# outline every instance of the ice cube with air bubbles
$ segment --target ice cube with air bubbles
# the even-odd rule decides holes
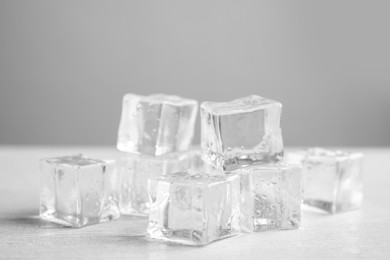
[[[248,165],[280,161],[283,157],[283,143],[280,122],[282,107],[281,103],[255,95],[251,95],[228,102],[203,102],[201,105],[201,144],[205,161],[217,168],[226,171],[230,171]]]
[[[85,226],[117,219],[120,215],[118,193],[118,177],[116,169],[116,164],[114,160],[102,160],[86,158],[81,155],[75,155],[44,159],[40,160],[41,181],[42,185],[40,197],[40,217],[45,220],[66,226],[79,228]]]
[[[144,154],[154,156],[162,155],[173,152],[180,152],[188,150],[192,142],[196,117],[198,109],[198,102],[192,99],[188,99],[172,95],[156,94],[148,96],[143,96],[132,94],[126,94],[123,98],[122,114],[119,127],[118,136],[117,147],[120,151],[137,154]]]
[[[254,232],[277,229],[296,229],[300,226],[301,218],[301,168],[296,165],[291,165],[279,163],[277,164],[269,164],[250,166],[234,171],[234,173],[240,174],[241,192],[240,215],[242,230],[248,232]]]
[[[183,171],[177,173],[165,175],[158,178],[153,178],[149,180],[148,188],[152,203],[149,219],[149,224],[147,230],[152,238],[184,244],[191,245],[205,245],[213,241],[236,235],[239,231],[239,177],[236,175],[227,176],[217,175],[211,175],[190,171]]]
[[[323,210],[332,214],[359,208],[361,206],[363,198],[363,184],[362,180],[363,166],[363,153],[351,153],[340,151],[328,150],[320,148],[313,148],[308,150],[302,161],[303,173],[303,200],[304,204]]]

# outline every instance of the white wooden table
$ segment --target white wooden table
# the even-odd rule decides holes
[[[329,215],[320,212],[304,210],[301,229],[286,231],[270,231],[253,234],[243,234],[213,243],[204,247],[193,247],[162,243],[148,238],[145,231],[147,222],[146,218],[127,217],[111,222],[78,229],[62,228],[40,220],[38,216],[39,198],[39,176],[37,160],[41,158],[78,153],[82,152],[89,156],[95,156],[100,158],[121,156],[114,148],[104,147],[12,147],[0,146],[0,258],[7,259],[16,257],[23,258],[116,258],[139,259],[263,259],[285,258],[289,259],[318,258],[324,259],[345,258],[390,259],[390,149],[358,149],[366,154],[364,181],[364,204],[361,210],[335,215]]]

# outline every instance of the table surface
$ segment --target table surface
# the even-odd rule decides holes
[[[106,147],[16,147],[0,146],[0,160],[1,164],[0,179],[0,258],[8,259],[13,257],[26,258],[115,258],[144,259],[236,259],[240,257],[244,259],[265,259],[284,258],[291,259],[314,258],[328,259],[339,258],[359,258],[390,259],[390,149],[353,149],[365,152],[364,193],[364,204],[360,210],[333,215],[307,209],[303,209],[301,229],[285,231],[270,231],[251,234],[244,234],[218,241],[204,247],[192,247],[155,241],[147,237],[145,230],[147,223],[147,218],[123,217],[115,221],[79,229],[63,228],[41,220],[38,215],[40,185],[39,180],[38,159],[48,157],[81,153],[99,158],[117,158],[121,156],[114,148]]]

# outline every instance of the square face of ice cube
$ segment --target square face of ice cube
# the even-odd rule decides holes
[[[283,156],[283,144],[280,126],[280,120],[282,105],[278,102],[260,97],[260,96],[253,95],[224,103],[210,102],[203,102],[201,105],[201,144],[204,155],[204,159],[213,166],[221,170],[230,171],[238,168],[244,165],[248,165],[280,161]]]
[[[158,94],[147,96],[142,96],[131,94],[126,94],[123,99],[122,113],[119,127],[117,147],[120,151],[138,154],[143,154],[155,156],[163,155],[172,152],[178,152],[188,150],[192,142],[198,106],[198,102],[195,100],[182,98],[177,96]]]
[[[153,203],[149,217],[148,233],[154,238],[164,240],[191,245],[204,245],[213,241],[237,234],[239,230],[239,179],[238,175],[226,176],[209,175],[188,171],[184,171],[155,178],[149,180],[148,189]]]
[[[309,150],[302,162],[303,172],[303,198],[305,204],[319,208],[332,214],[359,208],[362,202],[363,195],[362,192],[362,179],[363,157],[362,153],[348,153],[340,151],[331,151],[318,148],[314,148]]]
[[[269,164],[260,166],[251,166],[235,171],[240,174],[241,190],[241,200],[240,209],[241,229],[247,232],[254,232],[275,229],[295,229],[300,226],[301,214],[301,168],[295,165],[279,164]]]
[[[150,205],[149,196],[147,190],[147,180],[150,178],[156,178],[163,175],[189,169],[197,158],[198,150],[191,150],[187,152],[173,153],[156,157],[141,155],[133,155],[129,154],[121,160],[119,168],[120,168],[121,181],[120,204],[121,213],[127,215],[148,216]]]
[[[111,160],[98,160],[86,158],[80,155],[68,156],[46,159],[42,159],[40,162],[41,180],[42,186],[40,197],[40,218],[63,225],[71,227],[81,227],[111,220],[119,217],[119,210],[117,188],[118,180],[115,167],[115,162]]]

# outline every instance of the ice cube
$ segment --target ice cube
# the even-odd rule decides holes
[[[155,157],[143,155],[136,155],[128,154],[121,160],[119,168],[122,181],[121,181],[120,204],[121,213],[127,215],[148,216],[150,205],[147,189],[147,180],[150,178],[154,178],[163,175],[189,169],[189,168],[193,167],[194,160],[197,160],[198,156],[198,151],[192,149],[187,152],[175,153],[171,153],[166,155]]]
[[[237,234],[239,230],[239,179],[238,175],[223,176],[221,175],[210,175],[189,171],[185,171],[150,179],[148,185],[148,190],[153,203],[149,217],[148,233],[154,238],[174,242],[191,245],[204,245],[216,240],[231,236]]]
[[[147,96],[142,96],[131,94],[126,94],[123,99],[123,103],[121,119],[119,127],[117,147],[120,151],[138,154],[143,154],[155,156],[162,155],[172,152],[178,152],[188,150],[192,142],[198,106],[198,102],[195,100],[182,98],[177,96],[158,94]]]
[[[43,159],[40,162],[41,180],[42,186],[40,198],[40,218],[63,225],[73,227],[81,227],[107,221],[118,218],[120,214],[119,210],[118,195],[118,178],[114,160],[98,160],[86,158],[80,155],[53,158]]]
[[[201,144],[205,160],[215,167],[221,170],[230,171],[241,167],[245,165],[259,164],[269,162],[276,162],[282,159],[283,155],[283,144],[280,123],[280,119],[282,107],[281,103],[258,96],[254,95],[223,103],[211,102],[203,102],[201,105]]]
[[[363,153],[349,153],[341,151],[334,151],[317,148],[309,149],[305,157],[302,162],[303,172],[303,194],[304,204],[316,207],[332,214],[359,208],[362,202],[363,195],[362,190]]]
[[[241,202],[240,207],[241,213],[240,217],[242,230],[249,232],[254,232],[275,229],[295,229],[300,226],[301,214],[301,169],[298,165],[276,164],[268,164],[264,165],[246,167],[239,170],[233,171],[240,174],[241,192]]]

